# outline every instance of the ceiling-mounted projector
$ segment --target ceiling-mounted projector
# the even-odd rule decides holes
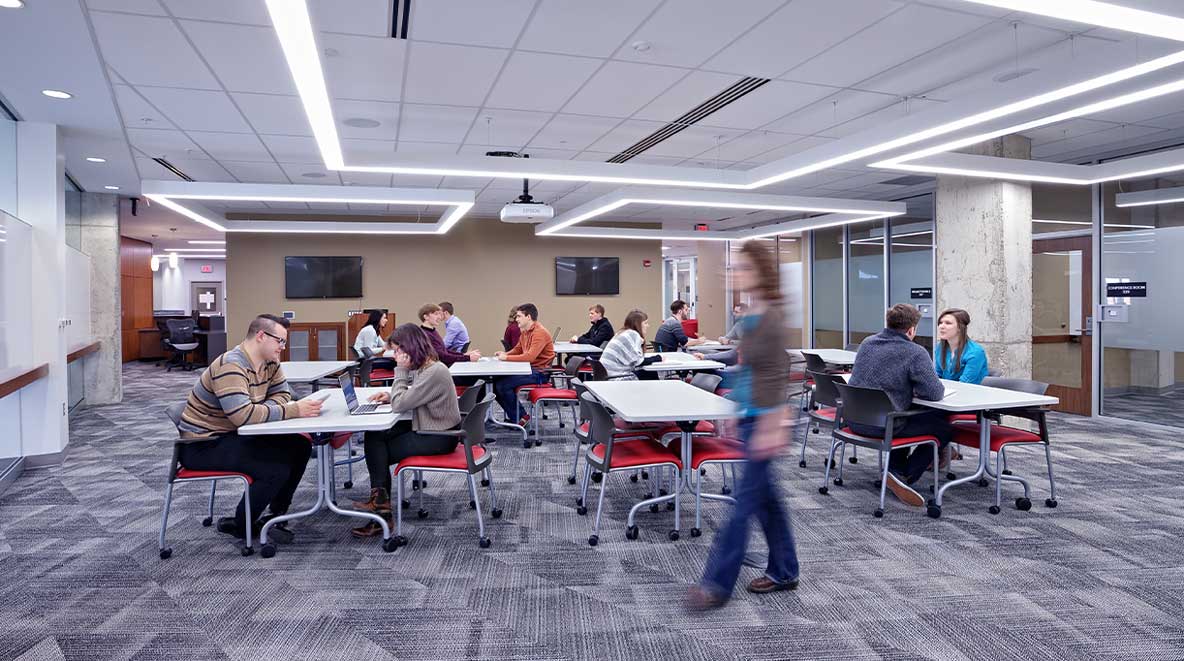
[[[500,211],[499,217],[502,222],[513,223],[538,223],[551,219],[554,215],[554,210],[550,205],[535,202],[529,192],[529,179],[523,179],[523,193],[516,200],[506,204]],[[496,157],[529,158],[529,156],[510,151],[490,151],[485,155]]]

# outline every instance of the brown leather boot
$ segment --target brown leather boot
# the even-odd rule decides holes
[[[366,501],[353,501],[353,505],[356,510],[376,513],[382,515],[389,515],[391,511],[390,501],[386,489],[380,488],[372,488],[370,492],[370,498]]]

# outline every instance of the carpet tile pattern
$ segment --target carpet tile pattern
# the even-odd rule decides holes
[[[544,445],[525,451],[512,434],[495,443],[495,481],[504,518],[485,522],[494,546],[479,550],[467,493],[460,479],[430,476],[425,498],[429,519],[405,518],[409,545],[387,555],[375,540],[354,540],[347,521],[325,512],[295,525],[296,540],[272,558],[242,557],[230,539],[200,525],[208,491],[196,485],[178,488],[169,525],[172,559],[158,559],[156,536],[174,430],[163,409],[184,396],[197,373],[166,373],[147,364],[126,366],[124,403],[75,411],[68,459],[58,468],[27,472],[0,499],[0,659],[599,659],[1104,659],[1184,659],[1183,443],[1171,430],[1057,415],[1051,418],[1060,507],[1046,508],[1043,452],[1020,449],[1009,457],[1012,470],[1031,479],[1033,510],[1020,513],[1011,504],[1021,489],[1006,483],[1003,512],[992,517],[993,490],[970,486],[949,492],[941,520],[890,501],[885,519],[871,517],[876,504],[874,457],[846,467],[846,484],[820,496],[822,435],[812,436],[805,470],[786,457],[777,470],[789,499],[803,572],[799,590],[757,597],[738,590],[726,608],[705,614],[686,612],[682,597],[701,571],[728,506],[705,504],[704,536],[692,539],[693,499],[683,499],[682,540],[667,541],[673,513],[639,514],[640,540],[626,541],[623,528],[629,505],[647,488],[618,474],[608,480],[600,546],[589,547],[590,518],[575,514],[576,488],[567,484],[572,442],[553,418],[544,422]],[[340,492],[339,500],[362,497],[369,487],[363,464],[356,464],[354,489]],[[229,514],[240,493],[228,484],[219,494],[218,514]],[[314,492],[310,470],[294,506],[309,502]],[[710,473],[711,489],[719,489],[719,473]],[[970,471],[970,456],[952,469]],[[741,585],[759,574],[745,568]]]

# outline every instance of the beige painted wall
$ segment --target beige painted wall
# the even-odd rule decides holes
[[[499,349],[510,306],[531,301],[540,308],[540,321],[553,332],[560,325],[565,339],[588,328],[587,308],[596,302],[604,305],[615,328],[619,326],[628,310],[638,306],[660,321],[661,317],[661,254],[659,241],[582,239],[535,237],[532,226],[504,224],[494,220],[465,220],[445,236],[317,235],[227,234],[227,298],[228,330],[233,343],[256,313],[294,310],[298,322],[346,321],[346,310],[385,306],[392,307],[400,323],[415,321],[416,310],[425,302],[451,301],[470,332],[474,347],[487,354]],[[284,256],[363,256],[363,299],[289,300],[284,298]],[[555,256],[615,256],[621,258],[620,296],[554,296],[554,260]],[[651,259],[651,267],[643,267],[644,259]]]
[[[696,318],[699,323],[699,334],[707,338],[716,338],[727,332],[726,324],[729,312],[726,300],[726,257],[727,243],[720,241],[697,241],[696,245],[698,258],[696,274],[696,291],[697,295]]]

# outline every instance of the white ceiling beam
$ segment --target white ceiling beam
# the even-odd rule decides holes
[[[1184,42],[1184,18],[1140,10],[1095,0],[958,0],[962,2],[968,2],[1050,17],[1068,21]]]
[[[877,164],[880,168],[912,172],[1039,182],[1081,185],[1090,184],[1094,177],[1094,169],[1090,166],[958,153],[946,153],[898,164]]]
[[[1150,190],[1116,194],[1116,206],[1122,208],[1169,204],[1184,202],[1184,187],[1173,187]]]

